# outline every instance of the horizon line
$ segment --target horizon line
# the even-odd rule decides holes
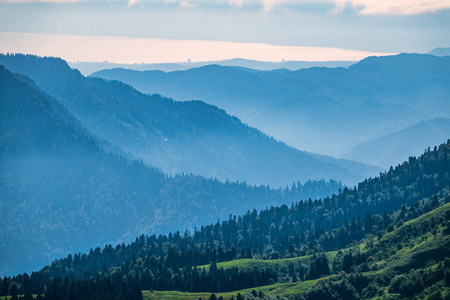
[[[394,55],[398,53],[373,52],[332,47],[298,46],[284,46],[261,43],[247,43],[227,41],[193,40],[142,38],[111,36],[95,36],[33,33],[24,33],[4,32],[0,31],[0,52],[7,53],[20,53],[59,57],[69,62],[106,62],[121,64],[149,64],[172,63],[185,63],[189,61],[193,63],[221,61],[237,59],[253,60],[263,62],[302,61],[307,62],[342,61],[358,61],[369,56],[379,56]]]

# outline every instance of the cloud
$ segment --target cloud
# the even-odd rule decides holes
[[[335,12],[338,13],[342,12],[349,3],[361,15],[415,15],[431,13],[446,9],[450,9],[450,1],[446,0],[391,0],[387,1],[373,0],[335,0],[336,7]]]
[[[243,3],[243,0],[229,0],[229,2],[228,2],[230,6],[241,7],[242,7]]]
[[[85,0],[0,0],[0,2],[20,3],[32,2],[51,3],[71,3],[84,2],[88,2]]]
[[[327,6],[331,8],[333,5],[333,0],[261,0],[263,5],[263,10],[266,12],[271,12],[276,10],[289,11],[318,11],[316,10],[324,11],[322,7],[327,7]],[[249,2],[252,0],[248,0],[245,2]]]
[[[138,3],[139,2],[141,1],[139,0],[129,0],[128,7],[130,7]]]
[[[274,6],[282,1],[274,0],[264,0],[263,4],[264,6],[264,11],[268,12],[273,10]]]
[[[227,7],[234,7],[244,9],[262,10],[267,13],[279,11],[315,12],[322,13],[332,12],[337,14],[352,11],[362,15],[415,15],[432,13],[450,8],[450,0],[121,0],[130,7],[140,3],[156,5],[186,8],[212,8],[221,9]],[[39,2],[48,3],[109,2],[109,0],[0,0],[0,2]]]
[[[450,9],[450,0],[329,0],[318,0],[314,1],[308,0],[261,0],[264,8],[264,11],[269,12],[279,9],[289,9],[296,8],[297,11],[312,11],[314,6],[315,8],[326,7],[327,4],[334,3],[334,9],[329,10],[335,13],[344,13],[350,6],[354,12],[355,11],[363,15],[414,15],[432,13],[446,9]],[[245,2],[249,2],[253,0],[245,0]]]
[[[179,3],[180,6],[183,7],[195,7],[195,4],[191,3],[190,3],[186,0],[181,0]]]
[[[147,3],[165,6],[174,7],[180,7],[187,8],[196,7],[199,1],[193,0],[128,0],[128,7],[130,7],[138,3]]]

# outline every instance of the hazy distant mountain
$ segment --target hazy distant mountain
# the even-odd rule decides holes
[[[450,57],[438,57],[429,55],[409,54],[403,54],[395,56],[369,57],[348,68],[314,68],[295,71],[281,71],[260,72],[214,65],[183,71],[166,73],[159,71],[148,71],[142,72],[119,69],[100,71],[91,76],[120,80],[129,84],[146,93],[159,93],[178,100],[191,99],[199,99],[223,108],[229,113],[237,116],[247,123],[299,149],[326,154],[337,155],[344,154],[358,144],[386,135],[426,119],[437,117],[450,117],[450,106],[448,100],[450,93]]]
[[[436,48],[429,52],[428,54],[432,54],[431,55],[443,57],[444,56],[450,56],[450,47],[446,47],[448,48]]]
[[[67,63],[73,68],[76,68],[85,76],[98,71],[106,69],[121,68],[141,71],[154,70],[158,70],[167,72],[187,70],[192,68],[196,68],[207,65],[215,64],[223,66],[230,66],[247,68],[259,70],[272,70],[281,69],[296,70],[304,68],[317,67],[347,67],[355,63],[357,61],[322,61],[318,62],[300,61],[292,61],[270,62],[251,60],[237,58],[228,60],[203,62],[164,63],[142,64],[122,64],[107,62],[71,62]]]
[[[272,190],[265,186],[255,187],[242,183],[225,183],[197,176],[180,176],[170,177],[137,161],[126,160],[114,154],[105,153],[99,146],[98,141],[85,131],[56,100],[43,94],[28,78],[10,72],[0,65],[0,216],[0,275],[9,275],[20,272],[28,272],[70,252],[87,251],[91,247],[102,246],[106,243],[128,241],[135,236],[143,233],[156,234],[170,230],[192,228],[253,209],[259,209],[312,197],[324,197],[336,192],[343,186],[335,182],[308,182],[304,185],[296,184],[292,189]],[[60,65],[60,60],[43,60],[54,66]]]
[[[223,110],[199,101],[176,102],[158,95],[147,96],[122,83],[83,77],[78,71],[70,69],[66,63],[59,59],[18,55],[0,57],[0,62],[13,71],[24,74],[35,80],[38,86],[55,98],[71,112],[89,132],[121,150],[120,153],[130,158],[136,158],[171,175],[179,173],[196,174],[221,180],[242,181],[253,184],[269,184],[276,187],[290,185],[294,182],[315,179],[332,178],[350,184],[379,172],[379,168],[369,166],[354,162],[317,155],[297,150],[273,139],[253,128],[249,127],[236,118],[226,114]]]
[[[427,121],[423,121],[391,134],[359,145],[354,148],[345,155],[345,157],[385,167],[394,166],[404,161],[406,157],[421,155],[429,145],[437,145],[439,142],[450,138],[450,119],[437,118]]]

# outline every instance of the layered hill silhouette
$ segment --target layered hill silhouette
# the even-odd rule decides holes
[[[225,109],[229,113],[235,115],[247,123],[299,149],[336,156],[344,154],[357,145],[392,133],[424,120],[440,117],[450,118],[450,105],[448,105],[448,95],[450,91],[450,57],[438,57],[430,55],[410,54],[402,54],[394,56],[369,57],[347,68],[314,68],[295,71],[284,70],[260,71],[212,65],[185,71],[174,72],[148,71],[143,72],[119,69],[107,70],[96,72],[92,76],[118,80],[129,84],[146,93],[159,93],[178,100],[199,99]],[[361,157],[368,161],[371,157]]]
[[[178,102],[156,95],[145,95],[125,84],[115,81],[84,77],[77,71],[72,69],[62,59],[17,55],[2,55],[0,60],[9,70],[29,76],[45,92],[56,99],[63,106],[94,136],[107,143],[112,151],[132,159],[142,160],[146,164],[155,167],[170,175],[182,173],[200,175],[224,181],[240,181],[258,185],[262,184],[276,187],[290,185],[294,182],[311,180],[334,179],[349,184],[354,184],[366,177],[375,175],[381,169],[347,160],[341,160],[297,150],[273,139],[256,129],[243,124],[240,120],[227,114],[217,107],[198,101]]]
[[[219,296],[239,299],[281,295],[311,299],[353,299],[387,297],[443,299],[450,294],[450,176],[450,139],[438,147],[427,148],[422,156],[412,157],[374,178],[368,178],[352,188],[342,187],[334,181],[311,182],[282,189],[220,181],[192,175],[170,176],[132,157],[126,148],[97,134],[108,130],[107,126],[97,129],[99,117],[113,124],[110,129],[120,135],[122,127],[111,121],[116,117],[125,125],[137,124],[139,113],[151,107],[155,117],[145,119],[154,123],[187,119],[175,103],[159,96],[145,96],[121,83],[85,78],[58,59],[44,59],[31,56],[7,56],[12,70],[23,68],[23,60],[30,61],[27,72],[16,74],[0,65],[0,208],[0,274],[29,273],[0,279],[0,295],[15,298],[19,292],[29,299],[34,295],[48,299],[162,299],[177,297],[194,299]],[[212,124],[194,114],[195,121],[180,124]],[[204,106],[217,109],[197,101],[182,103],[200,109]],[[166,103],[175,108],[162,118]],[[445,123],[444,119],[434,119],[432,123]],[[54,97],[41,90],[44,85]],[[306,199],[313,194],[323,199]],[[37,272],[30,272],[48,263]],[[38,79],[34,81],[22,73]],[[338,187],[342,190],[331,195]],[[150,127],[155,130],[164,126]]]
[[[289,189],[273,190],[266,186],[255,187],[242,183],[224,183],[198,176],[179,175],[171,177],[138,161],[126,159],[106,149],[107,142],[99,140],[88,132],[58,101],[39,90],[33,81],[23,75],[13,74],[0,65],[0,182],[1,192],[0,205],[1,209],[0,228],[0,274],[4,275],[31,270],[69,252],[84,251],[93,246],[111,242],[126,241],[141,233],[162,233],[180,228],[191,228],[255,208],[260,209],[309,197],[321,197],[332,193],[343,187],[339,183],[320,181],[294,185]]]
[[[321,61],[317,62],[303,61],[294,61],[268,62],[236,58],[227,60],[217,61],[193,62],[177,63],[129,64],[123,64],[108,62],[69,62],[70,66],[79,70],[84,75],[88,75],[94,72],[106,69],[121,68],[143,71],[152,70],[158,70],[167,72],[174,71],[180,71],[207,65],[215,64],[223,66],[230,66],[240,68],[248,68],[260,70],[273,70],[280,69],[297,70],[302,68],[319,67],[348,67],[356,62],[350,61]]]
[[[440,118],[436,118],[428,121],[422,121],[416,124],[386,136],[361,144],[360,144],[343,156],[388,168],[401,162],[406,157],[415,156],[421,153],[430,145],[437,144],[441,141],[450,137],[450,119]]]

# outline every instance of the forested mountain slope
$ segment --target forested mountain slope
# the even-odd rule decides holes
[[[386,136],[358,145],[343,156],[360,161],[364,161],[387,168],[390,166],[398,164],[404,157],[415,156],[421,153],[430,145],[437,144],[441,141],[450,138],[450,119],[440,118],[435,118],[431,120],[423,121]]]
[[[228,217],[229,213],[242,213],[249,209],[278,205],[307,197],[323,196],[336,191],[342,186],[336,182],[308,182],[304,184],[295,184],[292,189],[272,190],[265,186],[256,187],[241,183],[225,183],[197,176],[179,175],[170,177],[137,161],[127,160],[111,153],[106,153],[95,139],[54,99],[41,92],[29,78],[12,73],[0,66],[0,219],[0,274],[10,274],[35,268],[69,252],[82,251],[96,245],[120,241],[127,241],[141,233],[162,233],[182,227],[189,228]]]
[[[76,293],[86,293],[82,288],[83,284],[91,286],[93,294],[86,298],[94,299],[97,294],[116,289],[118,284],[123,286],[122,290],[138,289],[193,292],[194,294],[159,293],[145,292],[145,296],[151,299],[178,296],[191,299],[210,293],[220,293],[226,297],[239,297],[238,290],[248,293],[255,289],[252,297],[264,298],[264,294],[291,295],[299,299],[351,299],[370,298],[388,293],[410,297],[418,294],[420,298],[444,291],[447,295],[450,291],[450,194],[450,141],[427,151],[421,157],[412,157],[406,162],[375,178],[360,183],[356,190],[344,188],[342,193],[314,201],[303,201],[264,210],[259,213],[255,210],[239,217],[231,216],[228,220],[183,233],[178,232],[167,235],[139,236],[133,243],[94,249],[88,254],[76,254],[55,261],[38,272],[5,279],[9,287],[14,281],[25,287],[24,280],[36,283],[27,293],[42,293],[47,286],[46,299],[55,299],[55,295],[72,295]]]
[[[120,80],[129,84],[146,93],[159,93],[178,100],[199,99],[223,108],[229,113],[235,115],[247,123],[299,149],[336,156],[345,153],[358,144],[389,134],[419,122],[437,117],[450,118],[450,106],[447,98],[450,93],[450,57],[438,57],[429,55],[409,54],[402,54],[394,56],[369,57],[347,68],[314,68],[295,71],[281,70],[264,72],[211,65],[190,70],[166,73],[159,71],[147,71],[143,72],[119,69],[99,71],[91,76]],[[370,161],[370,156],[362,156],[358,158]]]
[[[182,173],[200,175],[225,181],[245,181],[250,184],[262,184],[276,187],[290,185],[295,181],[319,180],[331,178],[352,185],[365,178],[375,174],[381,169],[347,160],[341,160],[297,150],[273,139],[256,129],[243,124],[240,120],[227,114],[223,110],[199,101],[178,102],[156,95],[144,95],[127,85],[115,81],[111,82],[96,78],[85,78],[78,71],[70,69],[66,62],[60,59],[20,55],[0,55],[0,62],[13,72],[24,74],[34,80],[41,89],[57,100],[93,135],[109,143],[129,158],[141,160],[146,164],[157,168],[170,175]]]
[[[227,292],[214,293],[208,292],[143,291],[144,299],[216,299],[220,297],[227,299],[280,299],[324,300],[375,299],[447,299],[450,295],[450,254],[447,250],[450,246],[450,204],[446,204],[407,222],[400,221],[379,232],[377,236],[369,236],[361,242],[340,251],[328,252],[323,255],[273,260],[242,259],[217,264],[218,269],[228,269],[237,268],[245,270],[248,261],[253,262],[250,268],[260,270],[275,269],[278,274],[279,283]],[[320,279],[310,279],[311,270],[316,270],[325,257],[329,265]]]

